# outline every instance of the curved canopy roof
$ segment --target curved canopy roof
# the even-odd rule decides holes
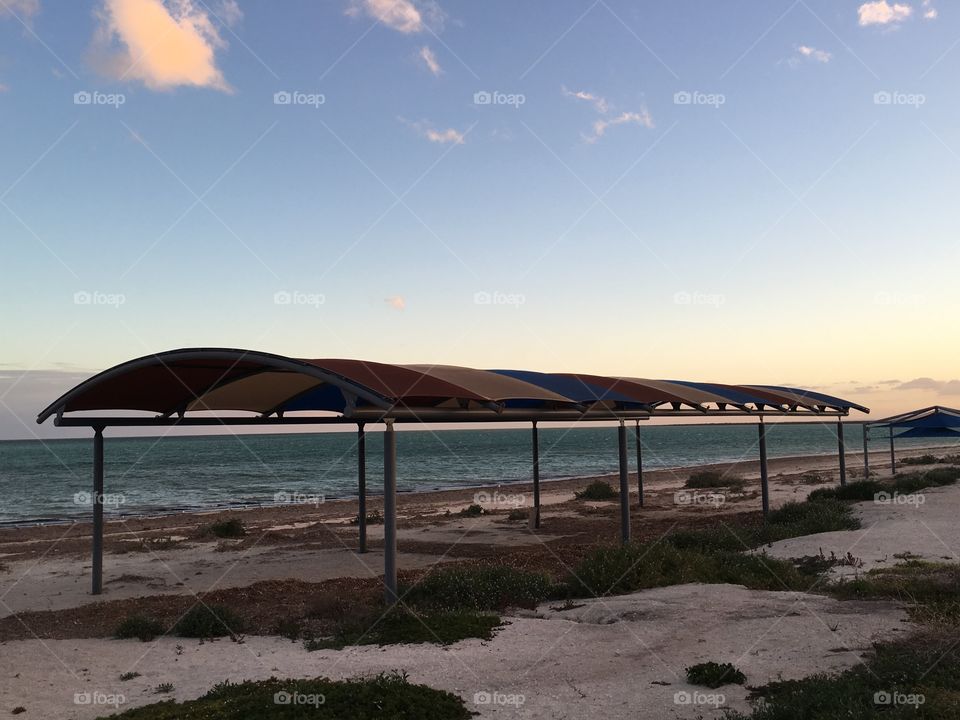
[[[939,406],[932,406],[868,423],[872,427],[887,427],[894,431],[902,431],[896,437],[912,437],[916,438],[931,437],[955,438],[960,437],[960,410]]]
[[[680,414],[846,414],[852,409],[868,412],[867,408],[845,400],[805,390],[761,385],[734,385],[575,374],[552,374],[510,369],[487,370],[439,365],[398,365],[351,359],[296,359],[257,351],[203,348],[174,350],[136,359],[108,369],[73,388],[40,413],[38,423],[56,415],[59,422],[65,413],[114,411],[154,413],[157,420],[187,417],[187,413],[245,411],[267,418],[295,412],[332,413],[347,421],[388,418],[437,421],[536,419],[618,419]]]

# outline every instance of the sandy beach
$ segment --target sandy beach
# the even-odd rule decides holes
[[[276,619],[326,597],[368,599],[381,593],[382,525],[370,525],[370,552],[357,554],[356,502],[347,500],[309,506],[270,507],[220,513],[188,513],[112,521],[107,524],[104,594],[89,595],[89,524],[81,523],[0,530],[0,708],[25,707],[32,717],[95,719],[108,709],[75,704],[74,694],[92,690],[124,695],[123,708],[154,702],[153,687],[170,682],[179,701],[196,697],[221,680],[322,676],[341,678],[403,668],[414,681],[456,692],[484,717],[505,710],[473,702],[486,693],[525,697],[524,704],[509,708],[518,718],[578,717],[586,703],[609,718],[636,717],[637,707],[676,718],[718,717],[721,706],[677,702],[674,694],[699,692],[684,681],[682,668],[704,659],[723,659],[744,668],[752,684],[854,666],[876,640],[908,631],[904,609],[891,602],[855,603],[802,592],[764,592],[733,585],[681,585],[586,601],[572,609],[548,603],[511,615],[492,641],[467,640],[445,648],[429,644],[355,648],[307,653],[300,644],[276,636]],[[617,542],[619,503],[577,500],[574,496],[591,478],[543,483],[543,526],[535,532],[524,519],[510,519],[510,510],[531,505],[529,484],[403,494],[399,500],[401,580],[411,582],[436,564],[503,564],[560,575],[592,548]],[[960,537],[953,520],[960,502],[960,489],[949,487],[928,492],[922,506],[858,504],[863,529],[788,539],[762,549],[772,557],[797,558],[831,552],[863,558],[862,569],[894,562],[893,555],[907,551],[915,557],[956,560]],[[645,473],[645,508],[637,509],[633,476],[633,537],[651,541],[675,529],[705,527],[724,517],[740,520],[759,517],[760,501],[755,462],[707,467],[744,481],[742,488],[723,493],[723,503],[689,502],[681,493],[690,469]],[[135,611],[176,618],[200,598],[240,609],[251,629],[240,641],[200,642],[164,637],[150,643],[110,638],[119,619]],[[836,457],[779,458],[770,462],[771,503],[775,508],[837,482]],[[241,519],[247,534],[240,539],[218,539],[205,532],[210,523],[227,517]],[[746,709],[746,688],[724,688],[724,707]],[[877,453],[869,459],[878,478],[890,472],[888,455]],[[475,517],[460,516],[460,511],[479,500],[487,512]],[[848,458],[848,474],[863,473],[856,456]],[[116,678],[134,668],[139,677],[121,684]],[[379,510],[380,498],[371,498],[370,512]]]

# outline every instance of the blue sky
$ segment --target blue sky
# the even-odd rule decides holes
[[[854,398],[898,410],[928,399],[956,404],[958,247],[955,196],[960,168],[960,96],[956,93],[960,21],[949,3],[819,0],[718,3],[711,2],[326,0],[319,2],[108,0],[0,0],[0,239],[0,395],[0,434],[21,436],[58,371],[87,373],[148,352],[194,345],[258,348],[293,355],[585,371],[737,382],[788,382],[861,391]],[[931,378],[923,396],[891,395],[879,380]]]

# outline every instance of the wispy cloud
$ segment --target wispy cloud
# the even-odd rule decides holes
[[[409,121],[402,117],[397,118],[418,133],[421,136],[432,142],[443,144],[465,144],[466,134],[453,128],[441,129],[437,129],[434,124],[426,120],[422,120],[414,122]]]
[[[406,306],[406,302],[404,297],[397,295],[385,299],[385,302],[391,307],[396,310],[400,311],[404,310]]]
[[[923,15],[924,19],[928,20],[932,20],[936,19],[939,15],[938,11],[932,4],[932,0],[923,0],[922,6],[923,10]]]
[[[438,77],[443,71],[432,50],[428,46],[423,46],[419,52],[419,56],[433,75]]]
[[[412,34],[422,32],[428,28],[439,30],[443,22],[444,15],[439,5],[431,0],[351,0],[346,12],[353,17],[365,15],[396,31],[406,34]]]
[[[607,113],[610,108],[608,103],[605,98],[596,95],[586,91],[572,91],[564,86],[561,86],[562,91],[565,96],[584,101],[589,102],[593,105],[598,112],[603,113]]]
[[[39,12],[40,8],[40,4],[39,0],[3,0],[0,3],[0,18],[14,15],[25,21],[31,18]]]
[[[809,46],[801,45],[796,49],[801,57],[825,64],[830,62],[832,58],[832,53]]]
[[[216,52],[226,47],[203,4],[192,0],[105,0],[99,13],[101,22],[93,42],[92,57],[94,64],[102,73],[119,80],[137,80],[154,90],[166,90],[181,86],[206,87],[228,92],[230,88],[216,62]]]
[[[960,395],[960,380],[938,380],[927,377],[921,377],[913,380],[901,383],[894,388],[898,390],[927,390],[946,395]]]
[[[584,136],[585,140],[590,143],[595,143],[605,134],[608,128],[615,126],[626,124],[633,124],[642,126],[651,129],[655,127],[654,122],[650,114],[645,108],[638,112],[624,112],[616,116],[609,119],[600,119],[595,121],[593,125],[593,134]]]
[[[913,6],[903,3],[891,3],[886,0],[878,0],[871,2],[867,2],[861,5],[858,10],[860,26],[881,25],[895,25],[908,19],[913,13]]]
[[[237,27],[243,20],[244,14],[237,1],[238,0],[222,0],[214,11],[217,16],[230,28]]]

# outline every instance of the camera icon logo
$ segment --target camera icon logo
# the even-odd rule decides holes
[[[288,105],[292,103],[292,96],[290,92],[284,91],[279,91],[274,93],[273,100],[274,104],[279,105]]]

